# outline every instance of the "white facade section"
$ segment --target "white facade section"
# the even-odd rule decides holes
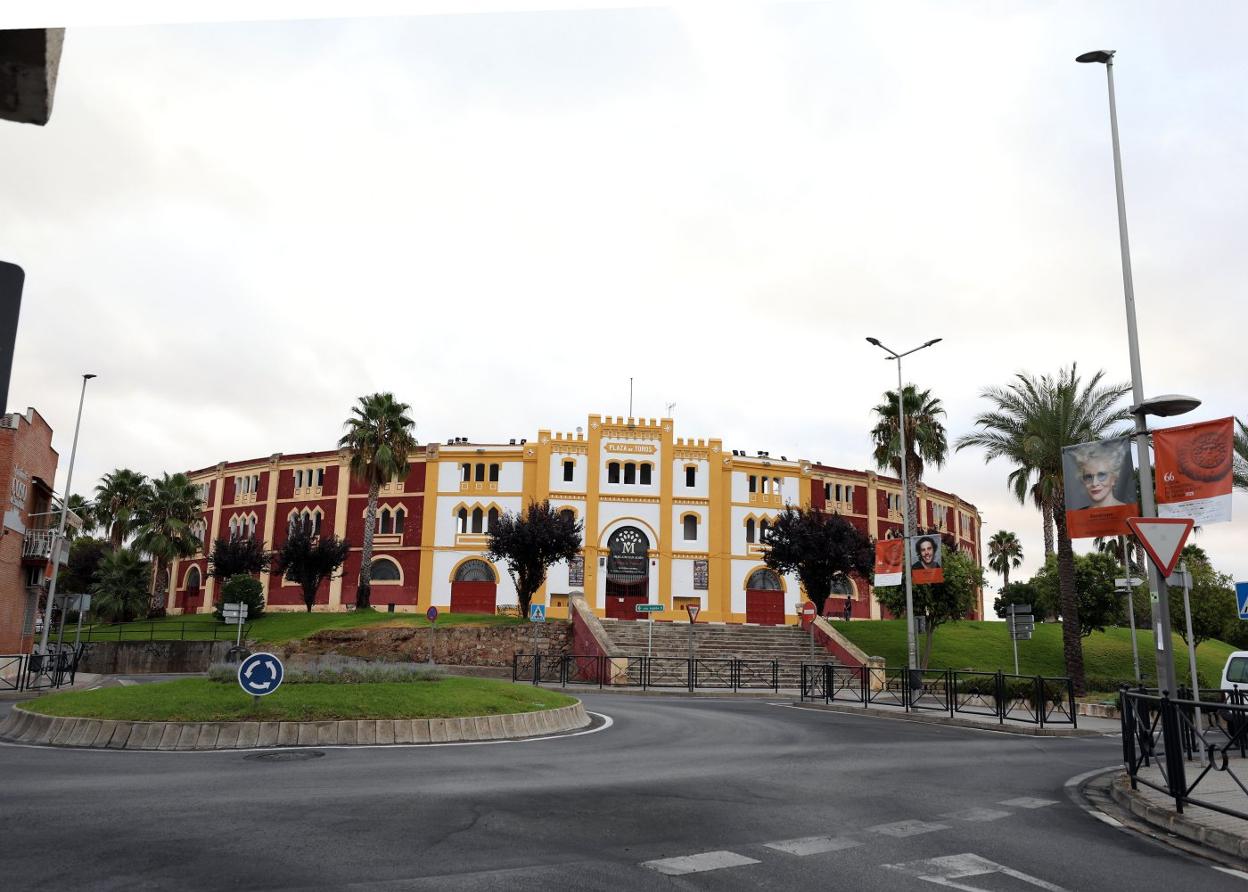
[[[587,456],[580,454],[561,454],[557,452],[551,454],[549,477],[550,483],[549,487],[552,492],[572,492],[585,493],[587,485],[589,461]],[[565,479],[565,465],[568,461],[572,463],[572,480]]]
[[[455,567],[462,561],[468,558],[477,558],[492,564],[498,577],[496,600],[497,605],[517,604],[518,598],[514,585],[504,566],[489,561],[483,553],[466,551],[437,552],[433,554],[433,573],[431,599],[432,605],[448,610],[451,602],[451,580]]]
[[[438,462],[437,471],[437,491],[442,492],[458,492],[461,479],[461,471],[459,463],[445,460]]]
[[[745,585],[750,575],[756,570],[765,566],[760,559],[733,559],[730,563],[730,593],[731,613],[746,613],[746,590]],[[796,616],[795,605],[802,600],[800,584],[794,574],[785,574],[781,576],[784,588],[784,611],[786,616]]]
[[[673,496],[677,499],[685,497],[707,498],[709,491],[709,477],[710,469],[709,462],[704,460],[676,459],[672,461]],[[688,479],[687,470],[690,466],[694,469],[694,487],[687,486]]]
[[[610,536],[615,530],[625,526],[635,526],[643,532],[649,541],[649,549],[652,554],[659,549],[660,507],[659,503],[600,502],[598,511],[600,528],[597,538],[597,545],[605,550]],[[585,539],[591,539],[587,532]]]
[[[673,506],[672,528],[673,532],[672,551],[694,551],[705,552],[708,547],[708,505],[683,505],[678,503]],[[696,538],[690,540],[685,538],[684,519],[688,515],[695,515],[697,519]]]
[[[672,561],[672,598],[699,598],[699,603],[702,609],[707,609],[707,590],[694,590],[694,559],[677,559]]]

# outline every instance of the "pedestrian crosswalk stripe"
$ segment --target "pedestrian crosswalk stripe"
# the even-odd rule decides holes
[[[641,866],[651,869],[663,874],[673,876],[760,863],[759,861],[728,851],[719,850],[686,856],[643,862]]]
[[[798,856],[805,856],[843,850],[864,844],[846,837],[824,836],[819,836],[763,843],[765,847]]]
[[[1057,801],[1030,797],[1022,797],[999,802],[998,804],[1012,807],[1028,809],[1035,809],[1058,804]]]

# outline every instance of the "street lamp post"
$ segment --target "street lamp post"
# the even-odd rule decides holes
[[[1127,325],[1137,452],[1142,517],[1156,517],[1156,512],[1146,419],[1150,408],[1144,399],[1124,192],[1113,76],[1113,51],[1097,50],[1077,56],[1076,62],[1105,64],[1107,73],[1110,120]],[[1152,619],[1156,645],[1156,660],[1158,687],[1175,695],[1177,688],[1171,632],[1168,589],[1165,579],[1150,560],[1148,570],[1152,600]]]
[[[918,668],[910,559],[910,542],[912,534],[909,513],[909,496],[906,454],[906,441],[901,358],[938,343],[942,338],[936,338],[908,351],[899,354],[872,337],[867,337],[866,341],[886,352],[890,361],[896,360],[898,375],[898,407],[900,472],[902,494],[904,550],[903,565],[906,613],[908,668],[912,673],[911,684],[913,684],[913,674]]]
[[[52,571],[49,584],[39,651],[43,654],[48,654],[48,641],[60,562],[61,549],[64,538],[68,514],[68,500],[71,492],[72,478],[87,382],[95,377],[95,374],[84,374],[71,452],[57,533],[53,539],[51,552],[52,564]]]

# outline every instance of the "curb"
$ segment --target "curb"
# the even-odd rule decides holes
[[[1221,854],[1230,856],[1240,861],[1248,860],[1248,837],[1233,834],[1200,824],[1173,810],[1150,803],[1139,793],[1131,788],[1128,776],[1123,772],[1109,785],[1109,795],[1118,806],[1146,823],[1197,845],[1209,848]]]
[[[537,712],[458,718],[338,720],[306,722],[137,722],[48,716],[15,707],[0,725],[0,739],[15,743],[61,747],[161,751],[220,750],[286,747],[416,744],[489,741],[544,736],[582,729],[592,722],[579,700],[575,705]]]
[[[1068,728],[1042,728],[1033,725],[1003,724],[994,724],[950,717],[943,713],[897,712],[868,707],[815,703],[808,701],[793,701],[791,705],[795,707],[827,711],[845,714],[948,726],[1027,736],[1083,738],[1104,736],[1102,732],[1088,729]]]

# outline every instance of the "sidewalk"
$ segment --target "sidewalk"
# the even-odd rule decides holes
[[[68,685],[58,688],[16,691],[12,690],[0,691],[0,702],[11,702],[22,701],[36,698],[45,694],[69,691],[79,691],[89,689],[99,684],[105,676],[96,674],[79,672],[75,678],[75,682],[72,686]]]
[[[1110,792],[1115,802],[1149,824],[1195,843],[1236,858],[1248,860],[1248,819],[1236,817],[1188,803],[1180,814],[1172,796],[1141,783],[1132,791],[1129,777],[1124,773],[1113,782]],[[1224,771],[1210,770],[1201,777],[1202,766],[1193,760],[1185,764],[1186,780],[1192,796],[1210,803],[1248,814],[1248,792],[1241,786],[1244,782],[1241,776],[1248,776],[1248,764],[1237,756],[1231,756]],[[1166,784],[1159,766],[1155,764],[1139,769],[1138,776],[1164,788]]]

